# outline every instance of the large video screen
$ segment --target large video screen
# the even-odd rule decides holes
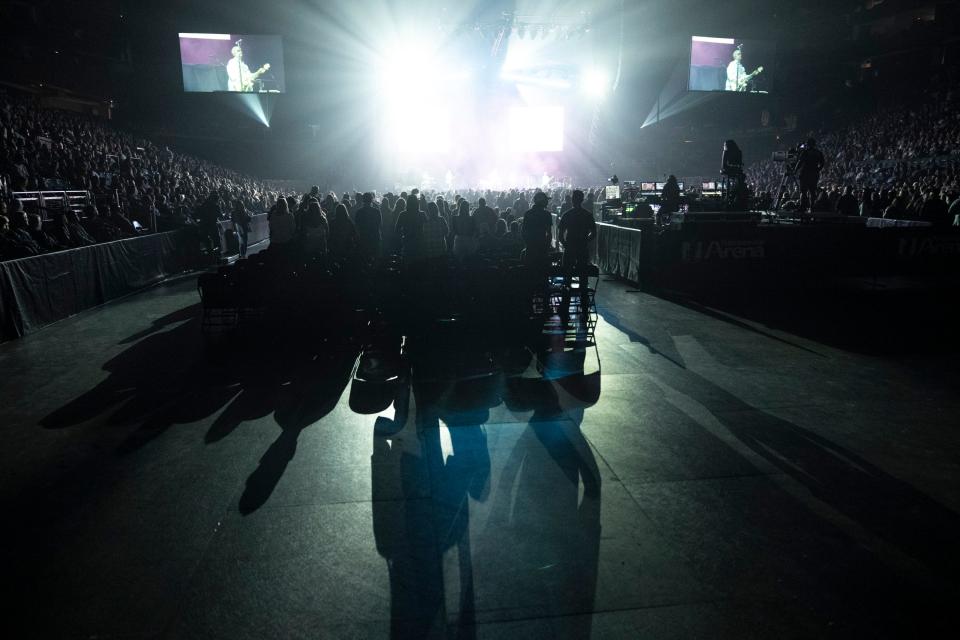
[[[263,35],[201,33],[180,33],[179,38],[184,91],[195,92],[284,93],[285,89],[282,40],[279,36]]]
[[[688,88],[692,91],[721,91],[751,93],[770,93],[774,73],[775,43],[763,40],[747,40],[738,38],[693,36],[691,43],[689,82]]]

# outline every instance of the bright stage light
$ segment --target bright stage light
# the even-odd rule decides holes
[[[598,69],[588,69],[581,77],[581,88],[584,93],[597,100],[601,100],[605,98],[610,87],[610,83],[609,74],[602,70]]]
[[[520,152],[557,152],[563,150],[564,127],[564,109],[560,107],[519,107],[511,108],[509,112],[508,131],[508,138],[511,151]]]

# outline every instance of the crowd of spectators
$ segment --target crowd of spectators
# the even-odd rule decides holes
[[[282,255],[312,258],[327,257],[336,262],[370,263],[385,255],[397,254],[407,263],[451,257],[461,261],[479,258],[542,261],[553,248],[580,249],[579,237],[592,237],[594,231],[592,207],[601,190],[580,191],[567,188],[493,191],[465,190],[460,193],[412,190],[378,196],[372,192],[337,195],[332,192],[322,195],[318,186],[301,196],[278,197],[268,214],[271,252]],[[554,239],[554,213],[558,214],[557,223],[558,237]]]
[[[186,155],[117,129],[103,119],[55,109],[41,108],[35,98],[0,92],[0,186],[3,203],[0,213],[0,259],[9,259],[129,237],[142,232],[170,230],[187,225],[199,225],[198,212],[211,192],[230,202],[240,201],[247,210],[264,211],[273,204],[272,195],[280,185],[252,178],[192,156]],[[92,199],[82,212],[52,211],[25,211],[22,203],[11,197],[16,192],[72,189],[90,192]],[[41,232],[57,243],[28,242],[25,234],[39,224]]]
[[[927,91],[918,91],[916,100],[882,108],[844,128],[813,134],[826,159],[826,164],[820,177],[818,194],[813,205],[815,211],[905,219],[923,219],[938,224],[952,224],[960,209],[960,88],[955,83],[933,82]],[[770,208],[777,197],[788,162],[776,162],[771,159],[753,164],[746,169],[747,181],[756,194],[760,208]],[[795,193],[796,183],[789,183],[783,199],[789,208],[799,203],[799,193]]]

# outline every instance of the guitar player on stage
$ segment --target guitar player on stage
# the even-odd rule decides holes
[[[255,72],[251,72],[247,64],[243,62],[243,51],[239,40],[236,45],[231,49],[232,58],[226,65],[228,80],[228,91],[235,92],[254,92],[254,82],[271,67],[268,63]]]
[[[763,71],[763,66],[759,67],[753,72],[748,74],[742,63],[742,54],[741,45],[736,48],[733,52],[733,60],[727,65],[727,77],[725,86],[725,90],[743,92],[747,91],[747,87],[750,80]]]

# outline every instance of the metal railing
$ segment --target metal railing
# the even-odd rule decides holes
[[[71,190],[53,191],[45,190],[43,191],[16,191],[11,193],[11,197],[22,202],[26,211],[40,213],[43,219],[50,219],[52,213],[59,213],[70,209],[80,214],[85,206],[92,202],[90,191],[80,190]]]

